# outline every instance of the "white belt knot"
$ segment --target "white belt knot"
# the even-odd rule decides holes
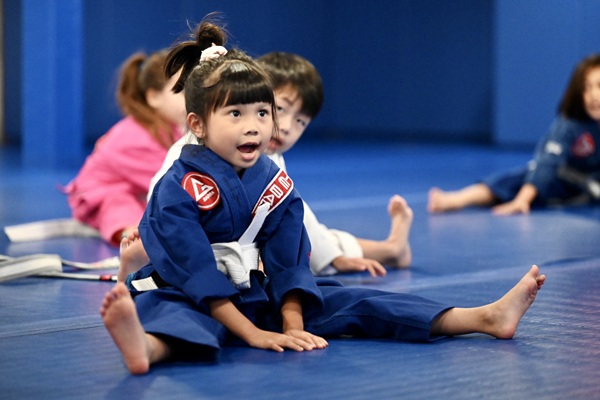
[[[270,204],[265,202],[258,207],[250,224],[239,240],[235,242],[219,243],[215,243],[211,245],[217,263],[217,267],[221,272],[225,273],[237,289],[246,289],[250,288],[250,271],[259,269],[259,251],[254,241],[258,232],[262,226],[269,212]]]
[[[258,269],[259,263],[259,251],[254,243],[242,246],[239,242],[230,242],[226,243],[216,243],[211,245],[217,264],[217,268],[227,276],[237,289],[246,289],[250,288],[250,271]]]

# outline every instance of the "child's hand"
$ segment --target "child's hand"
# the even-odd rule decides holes
[[[310,343],[317,349],[322,349],[328,346],[328,342],[323,338],[306,331],[298,329],[290,329],[283,334],[305,341],[304,342]]]
[[[374,260],[365,258],[350,258],[343,256],[341,256],[333,260],[332,264],[337,271],[341,272],[345,272],[368,271],[373,277],[380,276],[385,276],[387,272],[385,268],[378,262]]]
[[[318,346],[305,335],[298,335],[298,338],[294,335],[277,333],[258,329],[255,334],[248,338],[247,342],[251,347],[263,349],[272,350],[279,352],[283,352],[285,348],[297,351],[312,350]],[[319,338],[306,332],[305,333],[315,338]]]
[[[492,208],[493,215],[509,215],[521,213],[527,215],[530,211],[531,204],[539,193],[537,189],[532,183],[525,183],[521,188],[513,200]]]
[[[510,215],[522,213],[523,214],[528,214],[530,211],[530,203],[523,201],[514,200],[509,202],[501,204],[492,208],[493,214],[498,215]]]

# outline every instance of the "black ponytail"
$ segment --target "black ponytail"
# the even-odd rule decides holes
[[[185,82],[191,71],[197,66],[201,56],[202,51],[214,45],[220,46],[224,46],[227,40],[227,35],[225,29],[220,27],[217,23],[219,13],[211,13],[206,16],[196,28],[193,34],[193,40],[184,41],[173,47],[168,56],[165,67],[166,76],[169,78],[176,74],[179,70],[183,70],[173,89],[177,93],[183,90]]]

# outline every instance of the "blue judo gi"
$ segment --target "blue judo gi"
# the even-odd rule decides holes
[[[536,146],[533,160],[526,166],[495,174],[482,180],[491,190],[501,203],[508,202],[514,198],[523,184],[529,183],[535,186],[538,191],[538,195],[532,205],[537,206],[566,203],[586,194],[582,187],[559,177],[561,168],[568,167],[591,179],[600,179],[600,127],[596,121],[582,122],[558,116],[551,126],[548,132]]]
[[[284,296],[291,290],[299,290],[302,296],[305,329],[319,336],[352,335],[393,338],[399,340],[428,341],[432,319],[451,307],[408,294],[387,292],[363,288],[345,288],[334,280],[313,277],[309,267],[310,245],[303,223],[303,203],[295,188],[269,213],[256,238],[265,272],[251,271],[249,289],[237,289],[224,273],[217,269],[211,243],[237,241],[250,223],[253,209],[274,177],[279,173],[279,168],[264,155],[239,177],[231,166],[206,147],[198,145],[186,145],[178,159],[157,185],[139,227],[141,237],[151,262],[127,278],[144,330],[159,337],[188,354],[195,346],[201,353],[217,355],[221,346],[235,340],[223,325],[210,316],[209,301],[228,297],[245,316],[261,329],[281,332],[282,324],[280,310]],[[158,289],[137,292],[130,282],[149,278],[157,283]],[[190,176],[195,182],[190,186]]]

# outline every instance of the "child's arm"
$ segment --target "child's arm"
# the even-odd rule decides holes
[[[538,191],[536,187],[529,183],[525,183],[521,188],[513,200],[511,201],[497,206],[492,209],[495,214],[500,215],[507,215],[519,213],[523,213],[525,214],[529,213],[531,204],[537,195]]]
[[[210,303],[211,315],[235,335],[243,340],[252,347],[264,349],[269,349],[281,352],[286,348],[298,351],[311,350],[315,347],[313,343],[296,336],[288,335],[262,330],[255,326],[249,319],[245,317],[229,299],[214,300]]]
[[[292,291],[285,295],[281,310],[283,325],[283,330],[284,334],[308,342],[313,346],[310,348],[325,348],[328,344],[326,340],[318,336],[312,334],[304,330],[301,299],[298,291]]]

